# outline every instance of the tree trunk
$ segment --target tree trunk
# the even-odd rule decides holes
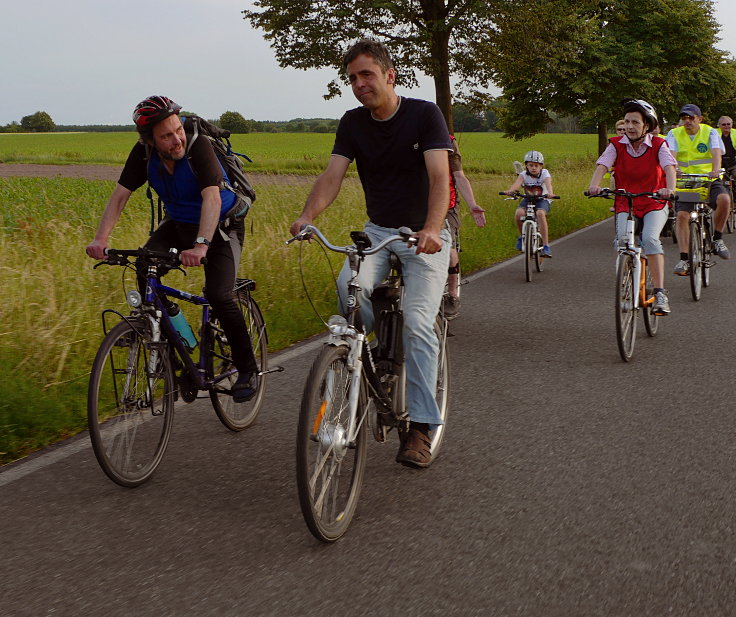
[[[599,122],[597,126],[598,126],[598,151],[599,157],[603,152],[608,144],[607,126],[605,122]]]
[[[422,4],[424,17],[431,35],[430,51],[433,70],[432,75],[435,86],[436,103],[444,115],[450,135],[454,133],[454,129],[452,113],[452,97],[450,85],[449,48],[450,32],[446,23],[446,10],[444,0],[424,0]]]

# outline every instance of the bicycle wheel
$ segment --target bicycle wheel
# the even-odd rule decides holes
[[[701,262],[702,280],[703,287],[709,287],[711,283],[711,265],[714,264],[712,258],[714,254],[712,247],[712,235],[713,223],[712,219],[706,219],[706,226],[702,238],[702,258]]]
[[[689,228],[690,234],[689,244],[690,264],[689,272],[691,292],[694,301],[698,301],[701,296],[703,277],[702,271],[703,255],[703,250],[701,230],[700,224],[696,221],[692,221]]]
[[[176,388],[167,343],[152,344],[144,321],[121,322],[113,327],[103,341],[93,362],[88,391],[88,424],[93,449],[100,466],[110,479],[124,487],[135,487],[148,480],[161,462],[170,437],[173,420]]]
[[[532,264],[534,257],[533,229],[531,224],[527,224],[524,229],[525,259],[525,266],[526,282],[532,282]]]
[[[537,272],[542,272],[543,268],[543,262],[544,260],[541,254],[542,243],[541,234],[537,233],[535,235],[534,252],[534,256],[535,264]]]
[[[355,513],[362,485],[366,458],[366,423],[367,399],[364,384],[360,381],[358,396],[358,414],[359,428],[353,442],[349,443],[348,408],[353,373],[347,363],[349,349],[344,346],[325,346],[312,366],[303,391],[297,434],[297,485],[301,510],[307,526],[315,537],[324,542],[333,542],[345,533]]]
[[[252,400],[236,403],[229,391],[239,376],[232,362],[230,344],[217,321],[213,320],[211,324],[213,334],[210,338],[212,346],[208,355],[208,365],[207,376],[216,380],[214,385],[210,390],[210,396],[213,407],[220,421],[230,430],[241,431],[254,423],[262,406],[265,390],[267,363],[267,335],[264,319],[256,302],[247,292],[241,291],[237,293],[237,300],[243,314],[258,368],[260,373],[256,393]]]
[[[643,317],[646,331],[650,337],[654,337],[657,332],[659,321],[659,316],[652,311],[652,305],[643,306]],[[645,289],[645,294],[642,304],[644,299],[650,299],[654,294],[654,289],[650,269],[646,266]],[[646,262],[642,259],[642,268]]]
[[[450,364],[447,346],[447,334],[448,322],[438,316],[435,325],[435,332],[438,338],[439,346],[437,369],[437,387],[435,397],[443,423],[439,426],[431,433],[430,438],[431,444],[430,449],[432,462],[436,459],[439,454],[446,428],[449,409],[450,369]]]
[[[632,358],[636,337],[636,311],[634,307],[634,296],[635,286],[639,282],[634,280],[633,256],[626,254],[619,254],[617,266],[616,299],[615,309],[617,342],[620,354],[623,360],[627,362]]]

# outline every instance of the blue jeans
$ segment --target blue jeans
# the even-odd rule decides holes
[[[416,254],[416,247],[410,247],[400,242],[395,242],[379,253],[366,257],[361,266],[358,281],[361,291],[359,297],[361,312],[366,331],[372,331],[374,321],[370,297],[375,287],[381,283],[389,271],[390,252],[396,254],[401,261],[405,288],[402,308],[404,320],[403,339],[407,381],[407,404],[411,420],[436,426],[442,424],[435,398],[437,374],[438,343],[434,330],[434,326],[442,298],[446,281],[450,255],[451,239],[448,229],[443,229],[441,233],[443,244],[441,251],[434,254]],[[397,234],[397,229],[381,227],[369,222],[364,227],[374,246],[389,236]],[[340,311],[345,314],[347,284],[351,274],[347,260],[338,278],[338,288],[340,299]]]

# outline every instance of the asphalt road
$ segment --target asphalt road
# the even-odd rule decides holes
[[[255,426],[241,434],[230,433],[219,422],[205,400],[179,409],[167,455],[152,481],[133,491],[113,485],[100,471],[84,436],[0,471],[0,614],[7,616],[332,616],[336,615],[636,617],[649,616],[727,616],[736,613],[735,463],[734,354],[736,263],[719,263],[700,303],[691,301],[687,280],[668,276],[672,311],[653,340],[640,328],[633,362],[620,361],[614,331],[614,258],[611,221],[553,243],[554,257],[531,284],[524,281],[522,261],[515,259],[474,277],[464,289],[461,316],[453,323],[451,416],[441,459],[429,470],[411,470],[394,463],[397,444],[369,444],[367,476],[357,515],[344,539],[326,546],[311,537],[300,515],[295,485],[294,440],[300,390],[315,347],[300,346],[272,359],[287,369],[269,380],[266,406]],[[668,272],[677,260],[674,246],[666,239]],[[736,255],[736,236],[725,237]]]

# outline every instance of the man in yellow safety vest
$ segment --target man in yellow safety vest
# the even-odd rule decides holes
[[[681,110],[679,115],[682,125],[670,131],[667,136],[667,142],[676,159],[678,175],[682,173],[695,174],[706,174],[711,177],[708,202],[715,212],[713,252],[723,259],[730,259],[730,253],[722,238],[722,233],[725,226],[730,208],[730,193],[719,179],[724,149],[724,145],[718,133],[714,128],[702,123],[703,118],[699,106],[687,103]],[[695,203],[678,201],[676,206],[677,218],[677,235],[680,254],[680,260],[675,267],[674,274],[685,276],[689,274],[689,214],[693,209]]]

